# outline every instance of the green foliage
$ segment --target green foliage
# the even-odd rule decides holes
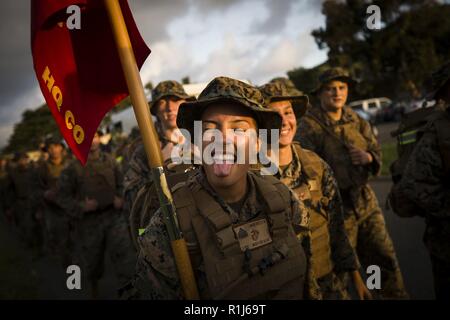
[[[130,96],[129,96],[125,98],[110,111],[110,113],[118,113],[130,107],[131,105],[131,101]]]
[[[320,72],[327,66],[324,64],[319,66],[309,69],[301,67],[287,72],[288,76],[293,82],[298,89],[305,93],[309,93],[315,89],[318,84],[318,79]]]
[[[152,82],[150,81],[145,85],[145,89],[149,90],[150,92],[153,88],[154,87]]]
[[[59,129],[47,105],[45,104],[34,110],[27,110],[23,112],[21,122],[15,124],[13,132],[9,139],[8,145],[4,148],[3,152],[8,153],[16,151],[26,151],[38,149],[40,143],[44,142],[46,136],[50,134],[53,135],[59,135]]]
[[[190,84],[190,77],[188,76],[186,76],[182,78],[181,81],[182,84]]]
[[[396,142],[387,142],[381,144],[382,154],[382,162],[381,175],[386,176],[390,176],[390,172],[389,169],[391,165],[397,158],[397,146]]]

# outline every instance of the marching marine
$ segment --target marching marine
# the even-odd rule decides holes
[[[118,287],[129,280],[135,261],[135,251],[132,245],[126,221],[122,211],[123,202],[122,195],[122,174],[118,164],[113,157],[100,151],[100,132],[97,132],[94,137],[86,166],[82,167],[78,160],[73,160],[61,174],[56,201],[72,219],[75,228],[73,238],[75,249],[75,262],[80,264],[90,283],[92,296],[97,299],[98,293],[98,282],[103,274],[104,269],[105,255],[108,254],[114,266],[114,270],[119,282]]]
[[[408,297],[404,286],[401,272],[392,241],[387,230],[383,214],[373,190],[368,184],[369,175],[378,176],[381,166],[381,149],[372,131],[370,124],[357,115],[352,109],[346,106],[349,87],[356,83],[349,75],[347,71],[341,68],[330,68],[319,76],[320,85],[314,92],[320,100],[320,104],[311,108],[301,120],[297,134],[297,138],[302,147],[316,152],[332,168],[338,184],[344,207],[345,225],[350,242],[357,252],[358,257],[364,268],[370,265],[378,265],[381,270],[381,297],[387,299],[400,299]]]
[[[245,132],[259,129],[280,129],[281,119],[277,113],[264,107],[264,98],[258,89],[242,82],[224,77],[218,77],[211,81],[200,95],[197,102],[186,102],[181,105],[177,120],[179,127],[187,129],[194,138],[194,121],[202,121],[202,132],[207,133],[218,130],[222,135],[222,142],[234,147],[234,155],[223,151],[210,151],[214,161],[210,164],[205,163],[184,182],[177,185],[172,189],[179,225],[188,244],[189,252],[201,299],[298,299],[320,297],[320,293],[315,285],[310,264],[310,242],[308,226],[308,212],[292,191],[272,176],[264,176],[251,171],[248,155],[242,164],[236,164],[236,151],[249,154],[252,148],[258,148],[258,144],[251,143]],[[152,217],[144,233],[139,239],[140,251],[136,275],[124,290],[124,298],[151,299],[183,299],[181,288],[161,211],[159,209]],[[205,151],[212,143],[204,140],[200,150]],[[243,137],[243,144],[237,144],[238,136]]]
[[[414,149],[406,166],[399,184],[404,196],[421,210],[425,218],[426,226],[424,237],[424,241],[429,252],[431,260],[436,298],[445,301],[450,300],[450,202],[450,106],[450,62],[448,62],[432,75],[433,90],[429,95],[429,100],[436,100],[439,110],[421,133],[421,137]]]
[[[370,298],[371,296],[365,285],[359,272],[359,264],[355,253],[348,239],[344,225],[343,207],[337,184],[331,169],[318,155],[313,152],[302,148],[299,143],[293,141],[297,128],[297,118],[301,118],[305,114],[308,104],[308,98],[295,88],[289,79],[276,79],[260,88],[267,100],[268,107],[279,112],[282,119],[279,147],[279,170],[276,177],[293,190],[304,203],[309,212],[314,273],[321,289],[323,299],[351,299],[345,287],[338,275],[350,272],[360,299]]]

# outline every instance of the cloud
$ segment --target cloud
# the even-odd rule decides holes
[[[30,41],[29,18],[30,6],[29,1],[0,1],[0,20],[2,24],[0,30],[0,40],[2,44],[2,48],[0,52],[0,95],[1,99],[0,104],[0,111],[2,116],[0,119],[0,125],[9,119],[3,110],[7,108],[10,109],[15,109],[16,105],[15,100],[29,90],[31,90],[37,83],[32,76],[32,62],[30,48]]]
[[[128,1],[134,17],[138,24],[141,34],[150,46],[159,41],[168,39],[167,27],[170,22],[186,14],[189,8],[189,0],[150,0],[152,1],[145,0],[135,0],[133,1]]]
[[[277,0],[266,0],[265,3],[268,13],[268,14],[265,20],[257,23],[252,26],[252,31],[260,33],[275,33],[280,31],[284,29],[286,24],[286,18],[289,16],[294,0],[285,0],[281,1]]]
[[[310,67],[326,59],[326,52],[319,52],[310,34],[311,30],[324,24],[324,18],[320,12],[322,1],[267,0],[128,0],[129,4],[142,36],[153,51],[140,72],[144,82],[151,81],[155,84],[160,81],[170,79],[179,80],[186,75],[194,82],[206,82],[217,76],[221,75],[250,80],[256,84],[260,84],[275,76],[284,75],[290,69],[300,66]],[[0,147],[4,146],[15,122],[19,121],[24,110],[35,108],[44,101],[34,74],[30,49],[30,1],[2,0],[0,4],[0,17],[1,21],[0,36],[2,47],[0,55]]]

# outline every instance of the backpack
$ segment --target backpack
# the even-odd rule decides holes
[[[421,108],[409,113],[405,114],[402,119],[397,130],[393,131],[391,135],[397,138],[397,151],[398,157],[389,167],[393,183],[394,184],[387,198],[387,203],[398,216],[403,217],[424,216],[423,210],[404,195],[403,190],[399,187],[403,172],[408,162],[415,147],[421,139],[426,129],[430,123],[435,124],[438,132],[439,143],[442,155],[445,159],[448,151],[442,148],[444,145],[440,140],[447,140],[450,130],[445,129],[448,125],[447,121],[448,114],[440,103],[432,107]]]

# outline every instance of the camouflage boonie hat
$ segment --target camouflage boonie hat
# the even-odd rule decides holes
[[[434,100],[436,96],[446,83],[446,82],[450,80],[450,61],[448,61],[437,70],[436,71],[432,73],[431,78],[427,81],[429,82],[430,92],[426,95],[426,99],[429,100]]]
[[[289,79],[281,80],[283,78],[278,78],[280,79],[273,80],[269,83],[264,85],[259,88],[266,100],[267,108],[270,102],[281,101],[287,100],[291,102],[296,116],[298,118],[302,117],[306,112],[308,108],[308,104],[309,100],[307,96],[293,86],[293,83]],[[292,87],[288,87],[287,85],[292,85]]]
[[[357,81],[353,79],[350,75],[348,71],[340,67],[331,67],[333,68],[328,69],[322,73],[319,77],[319,85],[310,93],[313,94],[317,94],[320,90],[324,84],[328,83],[331,81],[336,80],[340,81],[345,82],[350,86],[356,85]]]
[[[177,124],[179,128],[187,129],[191,134],[191,138],[193,139],[194,120],[201,120],[201,116],[203,112],[209,105],[222,102],[235,102],[252,111],[260,129],[280,129],[282,121],[278,113],[265,107],[265,100],[261,92],[255,87],[235,79],[224,77],[217,77],[212,80],[200,94],[196,102],[186,102],[180,105],[177,118]]]
[[[195,100],[195,97],[188,95],[185,91],[183,87],[179,82],[173,80],[164,81],[159,83],[152,91],[152,99],[150,103],[150,110],[153,115],[156,114],[153,109],[156,104],[160,99],[171,96],[176,97],[180,99],[191,100]]]
[[[276,77],[278,78],[274,78],[268,82],[271,83],[279,83],[285,86],[288,90],[292,90],[292,91],[297,93],[302,91],[299,91],[291,80],[285,77]]]

